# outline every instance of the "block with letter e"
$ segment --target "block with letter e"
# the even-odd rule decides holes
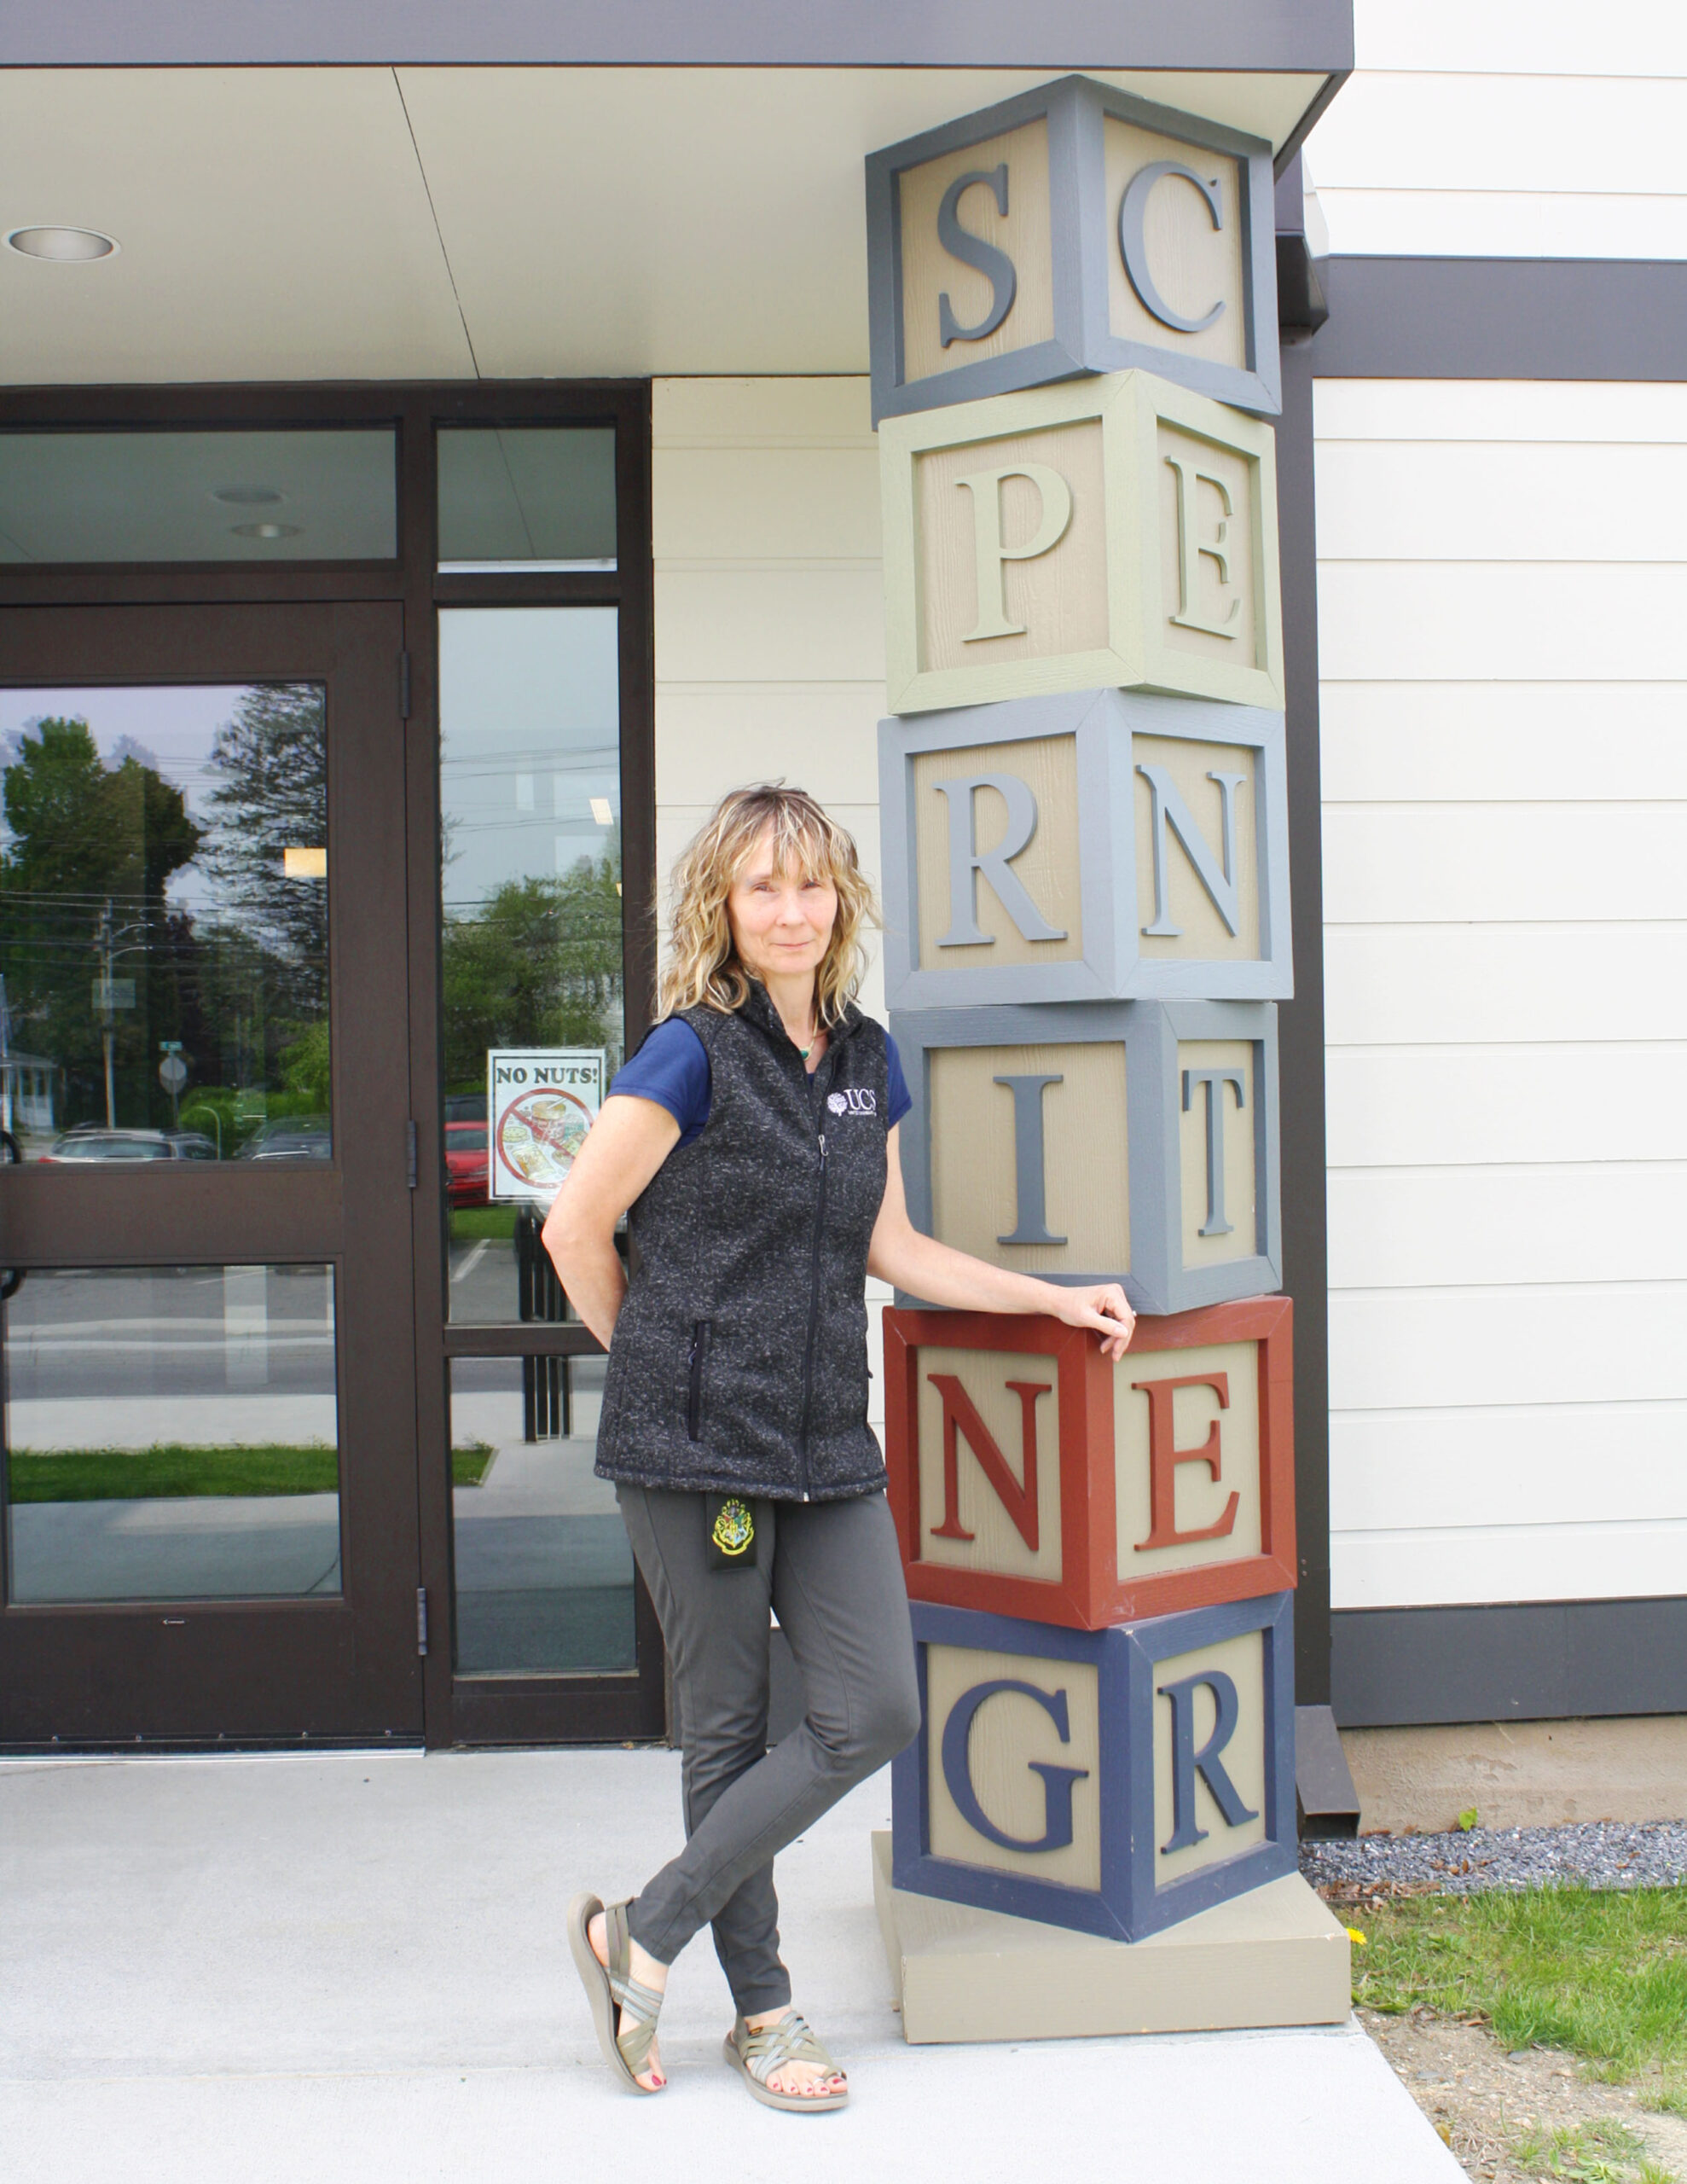
[[[879,432],[889,709],[904,714],[1099,687],[1141,688],[1281,711],[1284,697],[1273,432],[1268,425],[1142,371],[1130,370],[884,421]]]
[[[1285,999],[1292,993],[1284,716],[1255,708],[1104,688],[881,721],[879,734],[887,1000],[892,1008],[1181,996],[1215,999]]]
[[[1089,1633],[919,1602],[912,1608],[923,1718],[918,1740],[893,1763],[893,1877],[895,1887],[1131,1942],[1295,1870],[1291,1599],[1286,1593]]]
[[[887,1310],[884,1324],[889,1489],[911,1598],[1087,1629],[1292,1589],[1296,1580],[1293,1499],[1291,1303],[1273,1296],[1213,1306],[1164,1319],[1142,1318],[1125,1357],[1110,1365],[1094,1338],[1046,1317]]]
[[[1178,1000],[1163,1002],[1010,1003],[892,1012],[890,1021],[914,1105],[901,1127],[901,1164],[910,1217],[924,1233],[995,1263],[1069,1284],[1119,1280],[1136,1310],[1165,1315],[1279,1287],[1277,1028],[1274,1003]]]
[[[1071,377],[1145,363],[1192,388],[1243,408],[1273,414],[1279,407],[1272,151],[1267,142],[1079,76],[1069,75],[869,155],[867,165],[872,376],[874,419]]]

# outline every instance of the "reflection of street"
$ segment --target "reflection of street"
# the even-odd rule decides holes
[[[596,1424],[605,1366],[600,1357],[571,1360],[572,1433],[566,1438],[525,1443],[519,1360],[455,1361],[452,1372],[453,1445],[486,1444],[496,1451],[483,1485],[453,1491],[458,1670],[462,1674],[632,1672],[635,1669],[632,1560],[612,1486],[593,1476]]]
[[[517,1259],[513,1236],[459,1235],[454,1233],[449,1244],[449,1318],[457,1324],[509,1323],[519,1318]],[[461,1217],[452,1223],[455,1232]]]
[[[113,1491],[99,1498],[24,1500],[9,1508],[10,1597],[20,1602],[305,1596],[340,1590],[339,1502],[334,1494],[134,1495],[121,1490],[142,1479],[148,1450],[287,1450],[338,1442],[332,1278],[325,1267],[36,1270],[4,1310],[7,1374],[5,1445],[10,1450],[107,1458]]]

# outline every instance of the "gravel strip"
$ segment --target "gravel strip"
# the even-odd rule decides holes
[[[1603,1891],[1666,1886],[1687,1883],[1687,1821],[1637,1825],[1610,1822],[1417,1835],[1369,1835],[1355,1838],[1303,1841],[1300,1849],[1300,1870],[1313,1888],[1382,1893],[1443,1892],[1463,1895],[1497,1889],[1519,1890],[1571,1881]]]

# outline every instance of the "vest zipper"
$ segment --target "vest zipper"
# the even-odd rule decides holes
[[[811,1294],[803,1371],[803,1409],[799,1439],[799,1480],[802,1501],[809,1501],[809,1416],[820,1309],[820,1277],[826,1197],[826,1141],[823,1131],[818,1137],[819,1156],[818,1199],[811,1265]]]

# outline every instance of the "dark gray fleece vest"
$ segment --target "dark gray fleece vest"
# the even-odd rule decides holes
[[[851,1007],[811,1081],[763,988],[753,985],[745,1008],[733,1015],[703,1008],[681,1012],[707,1049],[712,1077],[710,1119],[698,1140],[671,1154],[629,1213],[635,1269],[612,1342],[597,1446],[597,1474],[649,1487],[819,1500],[873,1492],[885,1481],[882,1454],[867,1420],[868,1391],[864,1291],[867,1252],[886,1182],[888,1056],[883,1029]]]

